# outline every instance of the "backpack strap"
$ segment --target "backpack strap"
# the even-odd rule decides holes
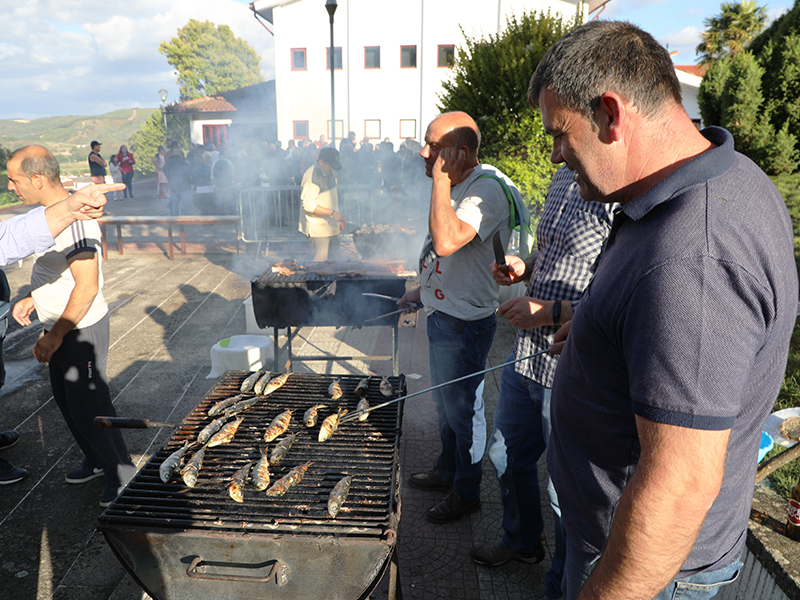
[[[533,242],[533,233],[531,225],[529,212],[522,202],[518,195],[514,195],[506,183],[503,179],[489,173],[485,173],[478,176],[476,179],[487,178],[491,178],[499,182],[510,205],[509,208],[510,213],[509,224],[510,228],[520,233],[520,249],[525,249],[526,256],[530,254]]]

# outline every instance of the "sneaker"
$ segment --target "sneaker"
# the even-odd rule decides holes
[[[423,490],[433,490],[450,491],[453,482],[448,482],[442,479],[435,468],[428,472],[412,474],[409,478],[408,483],[413,488]]]
[[[0,433],[0,449],[4,449],[9,448],[16,444],[20,438],[20,434],[16,431],[12,431],[14,430]]]
[[[442,501],[427,511],[425,516],[428,521],[439,524],[454,522],[465,516],[479,511],[481,507],[481,503],[480,498],[470,500],[462,498],[452,490],[451,490],[447,497]]]
[[[27,473],[24,469],[17,467],[5,459],[0,458],[0,485],[12,484],[21,481]]]
[[[100,499],[100,507],[105,508],[111,505],[123,490],[124,486],[116,488],[106,488]]]
[[[72,471],[65,476],[65,481],[70,484],[81,484],[87,482],[104,475],[104,470],[97,468],[92,468],[82,463],[82,466]]]
[[[530,551],[522,553],[513,550],[504,545],[501,541],[492,543],[487,543],[473,547],[470,551],[470,556],[475,563],[479,565],[493,567],[502,565],[512,561],[517,561],[529,564],[538,564],[545,558],[545,550],[541,542],[537,547]]]

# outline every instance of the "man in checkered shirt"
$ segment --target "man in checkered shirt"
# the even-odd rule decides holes
[[[563,165],[553,177],[536,234],[538,251],[524,261],[517,257],[506,256],[510,274],[505,275],[493,264],[492,271],[497,282],[503,286],[529,279],[526,295],[509,300],[499,307],[498,313],[519,328],[511,360],[549,348],[560,325],[570,320],[581,294],[591,279],[594,265],[610,231],[615,205],[582,200],[572,171]],[[489,456],[498,473],[503,505],[503,536],[500,540],[472,548],[471,555],[476,564],[495,566],[514,560],[530,563],[539,563],[545,555],[540,539],[543,530],[537,470],[537,462],[546,446],[550,431],[549,412],[551,387],[558,358],[548,353],[535,358],[506,366],[502,374],[501,387],[494,419],[495,427],[489,446]],[[545,598],[559,598],[561,573],[563,569],[563,539],[555,494],[550,484],[551,500],[556,516],[556,553],[552,567],[546,578]]]

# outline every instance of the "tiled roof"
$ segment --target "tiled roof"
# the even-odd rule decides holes
[[[705,66],[697,65],[675,65],[675,69],[679,70],[688,74],[703,78],[707,71],[707,69]]]
[[[166,112],[171,114],[180,113],[219,112],[235,112],[237,108],[222,96],[213,97],[209,96],[190,100],[167,107]]]

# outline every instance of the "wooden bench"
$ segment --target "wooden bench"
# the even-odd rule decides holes
[[[121,229],[122,225],[163,225],[167,226],[168,246],[168,256],[171,261],[174,257],[174,252],[172,240],[172,231],[173,225],[179,225],[181,255],[186,255],[186,244],[184,226],[189,225],[214,225],[223,224],[234,225],[236,229],[236,251],[239,255],[240,220],[239,216],[188,216],[116,216],[104,217],[98,220],[102,235],[102,248],[103,258],[107,259],[107,243],[106,226],[111,225],[116,226],[117,243],[119,255],[123,255],[123,242]]]

